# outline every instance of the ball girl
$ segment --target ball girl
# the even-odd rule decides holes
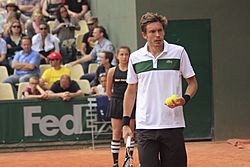
[[[117,167],[118,167],[119,149],[120,151],[121,143],[122,122],[123,114],[123,99],[127,86],[126,80],[127,76],[128,64],[130,52],[131,52],[129,47],[123,46],[117,50],[117,54],[116,56],[118,64],[116,67],[113,67],[108,71],[106,88],[107,94],[108,95],[110,99],[110,103],[108,109],[108,116],[111,117],[112,129],[112,133],[111,150],[113,157],[114,165],[112,166]],[[130,127],[133,131],[134,130],[135,120],[135,115],[134,111],[133,111],[130,122]],[[134,140],[132,140],[131,143],[131,150],[133,153],[134,145]]]

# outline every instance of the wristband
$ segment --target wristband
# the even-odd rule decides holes
[[[130,122],[130,117],[128,116],[123,116],[122,123],[123,121],[123,126],[129,126]]]
[[[185,94],[183,97],[185,101],[185,103],[186,105],[191,98],[190,95]]]

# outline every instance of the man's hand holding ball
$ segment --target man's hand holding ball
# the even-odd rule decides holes
[[[169,97],[165,100],[165,105],[166,105],[170,108],[174,108],[178,106],[183,106],[186,102],[184,98],[174,94],[175,95],[173,95]]]

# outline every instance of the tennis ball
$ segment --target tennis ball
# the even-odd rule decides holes
[[[179,96],[175,94],[169,97],[165,100],[165,104],[169,106],[173,105],[172,101],[178,102],[177,101],[179,98]]]
[[[173,98],[170,97],[166,98],[165,103],[165,104],[169,106],[172,105],[172,99]]]
[[[171,96],[171,99],[176,102],[179,97],[179,96],[175,94]]]

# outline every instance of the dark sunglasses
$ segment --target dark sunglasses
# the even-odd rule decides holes
[[[58,59],[50,59],[49,61],[60,60]]]
[[[47,28],[40,28],[40,30],[47,30]]]
[[[20,26],[11,26],[14,28],[20,28]]]

